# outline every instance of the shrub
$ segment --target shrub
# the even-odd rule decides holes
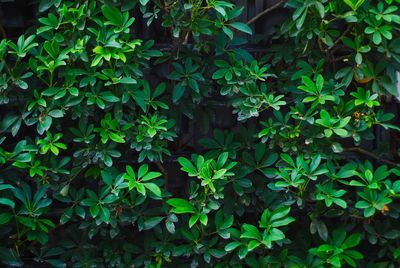
[[[0,43],[0,194],[0,262],[9,266],[39,265],[59,267],[331,267],[398,267],[400,263],[399,217],[400,169],[394,104],[397,94],[397,72],[400,68],[399,1],[347,0],[281,0],[246,23],[242,18],[243,8],[236,1],[192,0],[88,1],[42,0],[39,4],[39,17],[34,26],[16,40],[3,39]],[[267,31],[255,33],[253,25],[263,26],[277,9],[288,17]],[[157,43],[141,31],[146,28],[152,30]]]

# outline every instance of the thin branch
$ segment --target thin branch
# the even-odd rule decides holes
[[[327,52],[333,49],[349,32],[353,28],[353,24],[349,24],[347,28],[338,39],[336,39],[332,46],[328,47],[330,48],[325,49],[324,53],[325,52]]]
[[[277,3],[270,7],[264,10],[258,14],[248,21],[247,20],[247,25],[249,25],[253,23],[260,18],[266,14],[279,7],[284,3],[287,1],[285,0],[281,0],[277,2]]]
[[[189,32],[188,30],[185,36],[184,40],[182,44],[185,45],[189,44],[188,43],[189,38],[190,34],[190,30]]]
[[[345,55],[335,58],[333,58],[333,61],[336,62],[345,60],[349,60],[352,55]]]
[[[387,159],[384,159],[374,154],[373,153],[359,147],[352,147],[348,148],[344,148],[344,151],[349,152],[354,152],[366,155],[378,161],[379,162],[385,163],[391,165],[398,167],[400,167],[400,164]]]

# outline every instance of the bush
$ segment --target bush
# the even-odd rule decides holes
[[[39,6],[39,17],[36,24],[17,40],[3,39],[0,43],[0,194],[0,262],[7,266],[108,267],[400,267],[400,179],[400,169],[397,137],[400,129],[393,120],[397,93],[397,72],[400,68],[400,13],[398,0],[375,1],[371,0],[281,0],[246,23],[242,17],[243,7],[234,1],[194,0],[87,1],[41,0]],[[278,15],[278,22],[273,28],[270,19]],[[147,28],[153,33],[152,39],[142,31]]]

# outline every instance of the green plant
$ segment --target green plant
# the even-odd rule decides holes
[[[398,132],[398,73],[400,69],[400,0],[278,0],[250,18],[258,1],[205,0],[74,1],[57,0],[42,0],[26,2],[36,15],[22,35],[14,36],[19,31],[1,26],[7,36],[0,41],[0,241],[0,266],[13,267],[49,266],[54,267],[293,267],[299,268],[348,267],[394,268],[400,265],[399,219],[400,175]]]
[[[351,267],[356,267],[356,260],[362,259],[363,255],[359,252],[355,250],[351,249],[357,246],[361,239],[360,234],[355,233],[351,235],[346,238],[346,233],[343,229],[338,229],[333,232],[332,239],[326,244],[321,245],[317,248],[310,249],[310,253],[321,258],[322,264],[326,264],[335,267],[342,267],[344,262],[348,263]]]

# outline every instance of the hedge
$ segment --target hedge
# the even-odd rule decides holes
[[[0,47],[0,261],[4,266],[45,267],[386,267],[400,267],[400,187],[399,122],[397,114],[397,80],[400,67],[400,0],[279,0],[248,19],[243,14],[245,8],[237,1],[223,0],[98,0],[92,1],[40,0],[34,25],[18,38],[2,38]],[[150,38],[142,30],[147,29],[154,38]]]

